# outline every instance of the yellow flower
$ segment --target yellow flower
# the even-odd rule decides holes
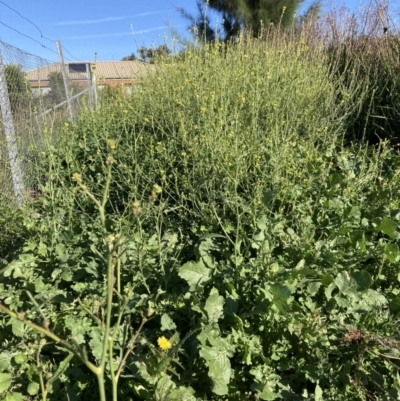
[[[166,337],[162,336],[163,337],[158,338],[157,342],[158,342],[159,347],[163,350],[167,350],[171,348],[172,344],[170,342]]]

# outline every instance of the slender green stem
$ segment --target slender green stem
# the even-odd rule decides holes
[[[144,325],[147,321],[148,320],[146,317],[142,317],[142,321],[138,329],[129,342],[129,345],[127,350],[124,355],[124,356],[121,361],[117,372],[115,378],[116,376],[116,381],[118,382],[120,376],[127,359],[134,348],[136,343],[136,341],[142,330]]]
[[[127,305],[129,302],[129,298],[127,297],[126,296],[123,304],[119,311],[117,321],[114,327],[113,338],[114,339],[115,334],[118,334],[119,332],[121,321],[125,310]]]
[[[98,324],[101,329],[104,329],[104,325],[102,321],[92,313],[89,309],[84,306],[80,299],[78,299],[79,304],[82,309],[91,316],[94,321]]]
[[[103,198],[101,205],[100,206],[98,202],[95,204],[97,204],[102,222],[104,228],[106,227],[105,220],[106,222],[105,215],[105,206],[107,202],[109,195],[109,190],[111,181],[112,165],[111,160],[108,164],[107,172],[106,183],[104,191]]]
[[[117,392],[118,385],[118,381],[116,378],[114,370],[113,355],[113,338],[110,337],[108,342],[109,346],[109,363],[111,379],[112,383],[112,387],[113,401],[117,401],[118,397]]]
[[[39,379],[42,396],[42,401],[46,401],[47,399],[47,388],[44,383],[43,375],[43,371],[42,366],[40,360],[40,356],[41,350],[44,344],[43,345],[41,339],[39,342],[39,345],[36,356],[37,367],[39,376]]]
[[[120,275],[121,261],[120,256],[117,260],[117,290],[120,295],[121,293],[121,279]]]
[[[105,397],[105,367],[107,360],[107,355],[109,346],[110,330],[111,325],[112,303],[114,283],[114,274],[113,255],[113,251],[111,248],[108,255],[107,274],[107,299],[106,320],[106,324],[104,332],[103,348],[99,368],[98,381],[99,381],[101,401],[106,401],[103,397]]]

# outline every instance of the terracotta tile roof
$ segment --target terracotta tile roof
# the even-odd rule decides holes
[[[91,67],[95,66],[96,76],[98,80],[134,80],[140,78],[149,71],[154,70],[154,65],[135,60],[136,61],[101,61],[94,63],[89,63]],[[26,77],[31,83],[41,81],[41,86],[47,86],[49,74],[53,72],[61,72],[61,63],[55,63],[47,66],[26,72]],[[66,64],[67,73],[70,81],[87,81],[87,76],[86,72],[74,72],[74,69],[79,71],[86,63],[82,62],[80,63],[70,63]]]

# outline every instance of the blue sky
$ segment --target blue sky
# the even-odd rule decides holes
[[[57,61],[56,46],[53,40],[60,40],[63,46],[68,52],[64,52],[65,57],[70,60],[89,61],[94,60],[96,52],[98,60],[119,60],[127,54],[136,53],[136,49],[142,45],[150,46],[162,44],[165,36],[169,37],[168,24],[186,35],[187,21],[176,11],[176,7],[182,7],[191,12],[196,12],[196,0],[190,0],[95,0],[0,0],[0,40],[25,51],[53,61]],[[358,0],[347,0],[343,1],[349,8],[354,9],[359,4]],[[41,31],[10,9],[6,5],[12,7],[24,17],[32,21]],[[311,0],[305,0],[300,11],[304,10]],[[14,30],[33,38],[36,42],[18,33]]]

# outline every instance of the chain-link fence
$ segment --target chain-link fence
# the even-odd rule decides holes
[[[30,54],[4,42],[0,41],[0,106],[1,110],[0,121],[0,201],[5,201],[20,203],[25,196],[36,189],[38,178],[32,157],[37,154],[54,131],[54,127],[76,117],[80,110],[92,100],[91,96],[81,96],[90,92],[91,82],[91,73],[89,65],[84,63],[76,63],[65,65]]]

